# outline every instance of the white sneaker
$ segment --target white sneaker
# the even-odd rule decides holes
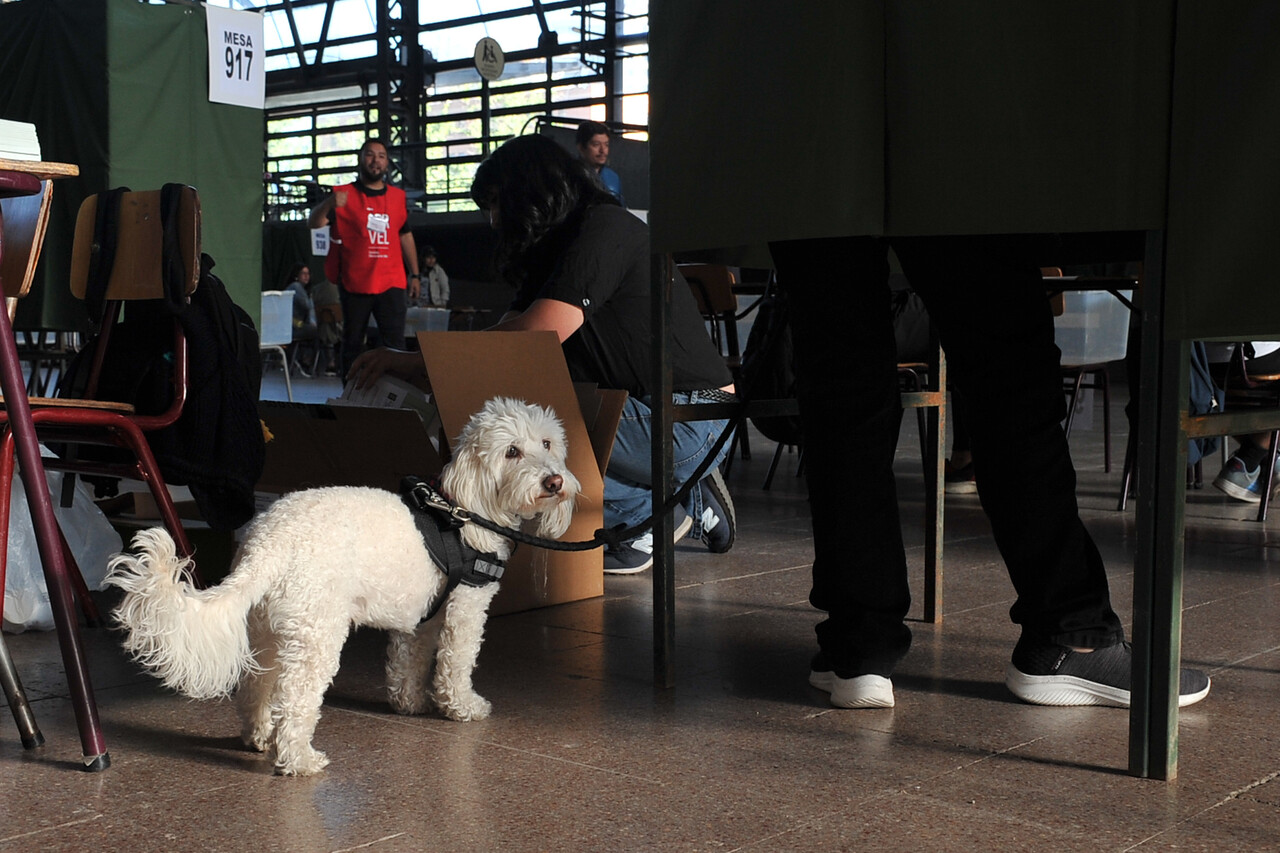
[[[678,509],[676,513],[675,524],[672,535],[673,541],[677,543],[688,534],[692,527],[693,519],[682,509]],[[653,551],[653,538],[652,529],[633,540],[628,544],[635,550],[640,551],[651,556]]]
[[[891,679],[873,674],[869,674],[848,678],[841,678],[832,671],[811,670],[809,680],[810,685],[830,694],[829,701],[835,707],[849,709],[882,708],[893,708],[895,703]]]

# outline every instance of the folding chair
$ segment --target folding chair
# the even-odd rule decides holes
[[[71,271],[71,293],[101,308],[99,332],[87,346],[92,348],[88,377],[82,397],[31,398],[31,417],[41,443],[62,447],[62,456],[45,458],[45,469],[141,481],[146,484],[180,553],[189,557],[194,553],[145,434],[172,426],[181,415],[187,394],[187,345],[177,313],[196,289],[200,271],[200,207],[195,188],[171,185],[162,191],[105,193],[88,198],[81,206],[76,224]],[[165,322],[171,325],[171,349],[163,356],[170,366],[168,406],[160,412],[136,412],[132,404],[102,399],[98,387],[109,351],[129,336],[117,330],[125,303],[159,299],[170,306]],[[6,411],[0,411],[0,521],[7,524],[14,457],[14,438]],[[85,445],[115,447],[126,451],[118,459],[89,458],[78,452]],[[118,205],[118,214],[101,210],[112,223],[115,240],[103,239],[98,226],[100,206]],[[88,616],[94,613],[78,571],[70,572]],[[0,550],[0,579],[5,554]]]

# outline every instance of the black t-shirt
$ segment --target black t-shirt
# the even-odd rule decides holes
[[[650,290],[650,253],[647,226],[621,207],[606,204],[590,208],[566,248],[544,263],[533,262],[533,270],[511,308],[524,311],[536,298],[550,298],[582,308],[584,324],[562,345],[573,380],[599,383],[600,387],[625,390],[634,397],[648,396],[652,348]],[[710,339],[690,289],[678,274],[672,297],[671,346],[674,391],[704,390],[729,385],[733,378]]]

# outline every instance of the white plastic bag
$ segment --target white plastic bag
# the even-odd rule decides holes
[[[50,630],[55,626],[34,530],[23,484],[16,474],[12,485],[3,620],[3,631],[14,633],[30,630]],[[122,539],[93,501],[93,491],[78,478],[72,507],[64,508],[59,505],[63,473],[47,472],[57,520],[89,588],[93,590],[101,589],[108,559],[122,549]],[[42,447],[42,454],[49,455],[47,449]]]

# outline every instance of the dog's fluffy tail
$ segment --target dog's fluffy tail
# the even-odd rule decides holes
[[[110,560],[105,582],[125,590],[126,596],[113,614],[116,622],[128,632],[123,645],[132,657],[164,681],[165,685],[197,700],[229,695],[244,674],[255,665],[246,626],[248,610],[262,595],[261,585],[242,577],[208,590],[195,590],[186,579],[191,560],[179,557],[170,534],[162,526],[137,532],[132,543],[135,553],[121,553]]]

